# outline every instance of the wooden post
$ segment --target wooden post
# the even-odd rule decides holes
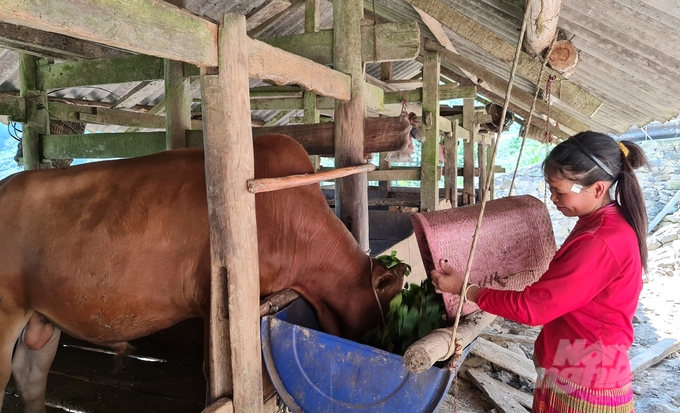
[[[487,173],[492,175],[491,181],[491,185],[489,189],[488,199],[490,200],[494,199],[495,191],[494,192],[495,186],[495,165],[493,165],[493,150],[486,150],[487,160],[487,164],[486,162],[487,168],[486,167]],[[495,145],[495,138],[493,134],[490,141],[490,148],[493,148]]]
[[[393,75],[393,62],[385,62],[381,64],[380,80],[385,81],[391,80]],[[391,181],[380,181],[378,185],[379,185],[378,193],[380,198],[387,198],[388,195],[391,189]],[[387,153],[381,152],[379,155],[379,170],[390,170],[390,162],[386,160]]]
[[[255,206],[255,197],[247,191],[246,180],[254,178],[254,155],[250,122],[248,59],[245,16],[225,13],[219,32],[219,75],[212,75],[210,69],[202,68],[201,75],[203,120],[206,160],[206,178],[210,223],[211,256],[212,260],[210,334],[208,367],[210,380],[208,392],[211,404],[223,397],[232,397],[235,412],[262,412],[263,401],[259,319],[259,271]]]
[[[166,106],[166,145],[167,149],[185,148],[187,146],[185,137],[186,131],[191,129],[191,102],[189,78],[184,78],[183,67],[183,63],[181,62],[164,59],[165,98]]]
[[[464,99],[463,112],[463,128],[469,131],[468,139],[464,142],[464,153],[463,176],[464,181],[463,186],[463,194],[462,205],[470,205],[475,203],[474,174],[474,142],[475,130],[476,128],[474,124],[474,99]]]
[[[26,103],[26,121],[22,127],[22,140],[21,140],[24,170],[34,170],[39,169],[40,163],[40,134],[45,134],[47,130],[46,126],[47,122],[44,116],[45,111],[39,110],[36,99],[40,99],[44,105],[48,105],[46,99],[41,99],[41,94],[37,89],[36,65],[38,60],[38,57],[24,53],[19,53],[20,77],[20,96],[24,98]]]
[[[166,149],[172,149],[183,148],[187,147],[185,135],[185,131],[191,129],[191,101],[189,79],[184,77],[183,66],[183,62],[168,59],[164,59],[164,84],[165,90],[164,99],[166,103],[165,111],[166,113]],[[182,9],[186,8],[186,0],[165,0],[169,3]]]
[[[364,163],[363,155],[364,151],[363,144],[364,139],[363,122],[365,109],[364,70],[361,53],[361,22],[363,15],[363,1],[359,0],[333,1],[334,31],[334,64],[335,70],[349,74],[351,78],[351,99],[347,101],[336,101],[335,112],[335,167],[339,168]],[[335,180],[335,213],[346,225],[363,250],[369,250],[369,239],[367,195],[367,175],[363,173]]]
[[[444,165],[445,175],[445,187],[446,199],[450,202],[452,207],[454,208],[458,206],[458,153],[458,119],[454,119],[452,122],[452,131],[451,136],[447,136],[444,141],[445,149],[445,161]]]
[[[315,92],[305,90],[303,94],[303,106],[304,110],[303,119],[303,124],[315,124],[320,122],[319,112],[317,109],[317,101]],[[320,9],[319,0],[305,0],[305,33],[313,33],[317,30],[320,14]],[[312,162],[315,172],[319,170],[320,166],[320,156],[311,154],[310,159]]]
[[[439,115],[440,111],[439,96],[440,62],[440,56],[437,52],[424,51],[423,56],[423,96],[422,100],[423,122],[425,126],[425,141],[422,145],[421,154],[421,171],[420,194],[421,198],[420,209],[425,212],[437,210],[439,205],[439,181],[437,171],[439,160]]]
[[[487,161],[486,152],[486,147],[482,141],[477,144],[478,168],[479,168],[478,181],[478,185],[480,197],[480,203],[487,195],[485,190],[487,171],[486,167]]]

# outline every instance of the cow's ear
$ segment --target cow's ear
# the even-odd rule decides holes
[[[400,263],[389,269],[385,269],[379,274],[372,274],[372,283],[375,290],[381,291],[393,286],[397,284],[401,286],[400,280],[403,280],[404,275],[407,270],[407,265],[403,263]]]

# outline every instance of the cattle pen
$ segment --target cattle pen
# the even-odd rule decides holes
[[[201,147],[205,148],[211,249],[211,311],[208,354],[203,365],[203,324],[193,319],[133,343],[139,349],[117,376],[109,374],[113,367],[111,352],[65,336],[48,381],[48,411],[135,411],[274,412],[281,408],[263,369],[259,323],[272,301],[260,302],[255,193],[332,180],[324,190],[328,202],[365,252],[376,254],[393,248],[422,271],[409,212],[429,212],[477,203],[495,196],[483,183],[502,167],[495,165],[491,148],[500,134],[497,109],[508,102],[512,120],[522,121],[526,136],[544,142],[557,141],[589,128],[620,134],[633,124],[667,119],[678,114],[677,58],[664,46],[640,52],[639,35],[631,34],[626,53],[614,57],[594,31],[581,29],[574,14],[598,25],[592,8],[585,17],[567,7],[568,31],[581,34],[582,64],[561,32],[559,48],[568,61],[547,64],[541,53],[521,52],[517,84],[506,102],[509,72],[524,8],[541,1],[528,0],[525,6],[500,1],[378,0],[271,0],[211,2],[200,0],[3,0],[0,9],[0,70],[11,64],[17,86],[0,89],[0,119],[22,125],[20,161],[26,170],[60,167],[76,159],[103,159],[136,157],[170,149]],[[270,133],[287,134],[300,143],[315,161],[315,174],[266,180],[254,179],[253,137]],[[416,111],[424,137],[420,166],[391,167],[388,154],[409,147],[411,126],[405,115]],[[678,28],[677,19],[646,10],[645,19]],[[22,411],[18,401],[5,394],[3,412]],[[655,59],[656,65],[625,64],[645,53]],[[540,42],[541,28],[529,27],[530,42]],[[418,181],[418,189],[394,186],[395,181]],[[472,340],[490,320],[485,318],[466,340]],[[380,153],[377,167],[365,161],[370,153]],[[319,157],[333,158],[333,168],[319,166]],[[586,65],[593,78],[581,77],[578,64]],[[619,16],[621,2],[613,2],[611,16]],[[442,105],[451,99],[462,99],[462,105]],[[73,390],[87,386],[89,397]],[[672,30],[669,43],[680,36]],[[629,88],[624,80],[638,78]],[[661,29],[650,28],[650,37]]]

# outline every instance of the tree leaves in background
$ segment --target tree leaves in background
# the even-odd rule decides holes
[[[385,317],[385,323],[368,332],[362,339],[362,343],[397,354],[402,355],[411,344],[423,337],[433,330],[444,326],[446,320],[444,303],[441,295],[436,293],[429,277],[419,285],[412,283],[408,284],[403,291],[391,300],[388,313]]]

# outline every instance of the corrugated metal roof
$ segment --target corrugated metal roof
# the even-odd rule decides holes
[[[603,102],[601,106],[590,118],[559,99],[559,91],[553,91],[553,105],[594,130],[620,135],[632,126],[642,126],[653,121],[664,122],[676,117],[680,112],[680,33],[680,14],[673,0],[565,0],[558,25],[580,52],[580,62],[570,80]],[[441,0],[443,4],[454,9],[511,45],[517,44],[525,0]],[[457,33],[445,27],[446,33],[459,55],[503,79],[508,80],[511,62],[500,60],[469,39],[469,33]],[[243,1],[187,0],[187,10],[216,22],[225,11],[253,16],[273,0]],[[424,37],[434,37],[411,5],[404,0],[375,0],[375,6],[369,1],[364,2],[368,16],[374,6],[380,22],[418,21]],[[114,103],[138,84],[132,83],[72,88],[50,91],[50,96]],[[289,12],[264,27],[260,26],[255,34],[260,37],[271,37],[304,32],[304,1],[290,0]],[[15,92],[19,90],[18,55],[14,50],[0,49],[0,92]],[[394,79],[408,79],[417,74],[421,66],[417,61],[396,62],[394,69]],[[163,100],[163,87],[151,87],[138,97],[137,105],[152,106]],[[321,0],[319,27],[332,26],[332,2]],[[516,88],[533,95],[536,89],[535,80],[518,75],[515,80]],[[275,117],[276,111],[254,111],[252,117],[267,121]],[[90,130],[121,131],[128,129],[114,126],[91,126]],[[367,73],[378,77],[379,65],[367,64]],[[199,86],[195,83],[192,87],[193,98],[200,98]],[[291,116],[299,116],[299,113],[290,113],[276,124],[282,124]],[[286,5],[285,0],[275,0]],[[261,83],[253,81],[250,86]]]

